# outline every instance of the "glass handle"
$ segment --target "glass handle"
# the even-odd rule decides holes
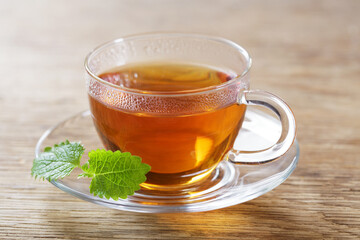
[[[281,122],[282,128],[281,136],[276,143],[272,146],[268,148],[260,150],[252,151],[244,151],[232,149],[228,154],[228,160],[234,163],[251,164],[257,164],[264,163],[275,160],[287,152],[292,145],[295,139],[296,133],[296,124],[294,116],[292,111],[286,103],[278,97],[272,94],[265,91],[257,90],[248,90],[240,92],[238,96],[238,104],[254,105],[259,106],[263,106],[268,108],[274,112],[279,118]]]

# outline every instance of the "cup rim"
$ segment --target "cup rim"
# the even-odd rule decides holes
[[[152,32],[150,33],[144,33],[129,35],[109,41],[99,45],[90,52],[86,57],[84,62],[84,66],[87,73],[94,79],[99,82],[117,90],[125,93],[145,95],[164,95],[169,96],[190,95],[198,93],[206,93],[222,89],[228,86],[240,81],[247,76],[249,72],[252,65],[252,60],[248,52],[242,47],[236,43],[230,40],[220,37],[208,35],[192,33],[168,32]],[[190,37],[200,39],[205,39],[210,40],[231,46],[235,49],[244,57],[246,61],[246,65],[244,71],[240,74],[230,80],[218,85],[215,85],[206,87],[187,90],[171,91],[158,91],[144,90],[119,86],[106,81],[97,76],[95,73],[93,73],[89,66],[90,61],[92,56],[107,47],[124,41],[130,40],[134,40],[149,37],[160,36],[164,36],[168,35],[176,37]]]

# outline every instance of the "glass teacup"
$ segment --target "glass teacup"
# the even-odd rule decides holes
[[[86,59],[85,66],[87,73],[87,88],[90,101],[90,110],[97,131],[105,147],[113,151],[118,150],[140,156],[144,162],[151,166],[151,170],[147,175],[147,181],[141,186],[151,189],[167,190],[180,189],[204,182],[224,158],[234,163],[253,164],[265,163],[277,159],[289,149],[295,138],[296,131],[295,120],[291,110],[280,98],[266,92],[249,90],[249,74],[251,60],[246,50],[231,41],[220,38],[191,34],[169,33],[157,33],[132,36],[118,39],[100,46],[90,53]],[[231,149],[242,124],[247,105],[258,105],[267,107],[276,113],[282,124],[282,132],[278,142],[269,148],[248,152]]]

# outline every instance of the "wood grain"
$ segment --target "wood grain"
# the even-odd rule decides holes
[[[0,8],[0,234],[0,239],[190,239],[360,239],[360,233],[360,52],[360,2],[356,0],[337,1],[283,0],[269,1],[203,0],[168,1],[164,0],[88,1],[71,0],[57,1],[34,0],[1,1]],[[92,48],[103,42],[128,34],[163,30],[194,32],[220,36],[231,39],[248,49],[253,58],[252,88],[265,89],[281,96],[292,106],[297,119],[301,155],[298,167],[289,179],[276,189],[250,202],[220,210],[202,213],[176,214],[136,214],[108,209],[82,201],[67,194],[47,183],[33,180],[30,174],[35,145],[42,132],[67,117],[88,108],[83,77],[83,59]]]

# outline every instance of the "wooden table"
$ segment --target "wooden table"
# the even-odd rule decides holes
[[[94,238],[107,239],[119,238],[130,239],[250,239],[254,238],[269,239],[360,239],[360,233],[360,11],[360,1],[314,1],[306,0],[288,1],[284,0],[268,1],[206,1],[200,0],[168,1],[164,0],[90,1],[69,0],[63,1],[14,1],[1,1],[0,8],[0,229],[0,239],[90,239]],[[30,176],[35,144],[45,130],[71,115],[88,108],[84,80],[83,61],[86,54],[94,47],[103,42],[134,33],[168,30],[202,33],[221,36],[233,40],[248,49],[254,60],[252,72],[252,88],[265,89],[281,96],[292,106],[297,119],[301,155],[298,167],[287,181],[272,191],[250,202],[219,210],[200,213],[172,214],[138,214],[109,209],[80,200],[63,192],[46,182],[36,181]]]

